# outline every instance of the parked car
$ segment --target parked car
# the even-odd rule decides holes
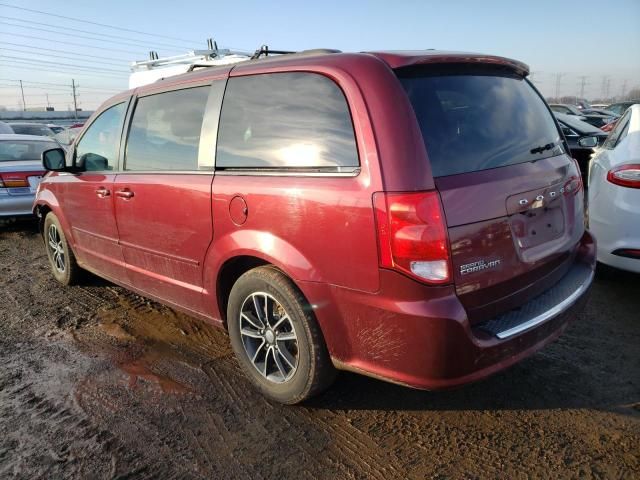
[[[14,132],[10,125],[4,122],[0,121],[0,134],[13,134]]]
[[[56,134],[50,128],[45,125],[37,123],[9,123],[15,134],[29,135],[36,136],[45,136],[52,137]]]
[[[52,172],[44,179],[35,203],[54,277],[63,284],[72,284],[84,268],[132,290],[227,329],[239,363],[252,384],[270,398],[286,403],[300,402],[330,385],[337,367],[416,388],[439,389],[476,381],[515,363],[557,338],[584,303],[593,277],[595,245],[585,228],[581,176],[542,97],[527,80],[528,67],[517,61],[494,56],[428,51],[409,53],[301,53],[210,68],[168,78],[113,97],[98,109],[67,153],[60,149],[43,153],[44,165]]]
[[[52,124],[47,124],[46,126],[54,132],[54,134],[58,134],[66,130],[66,128],[58,125]]]
[[[581,110],[581,115],[588,114],[594,114],[601,115],[609,117],[616,119],[620,117],[620,114],[618,114],[609,110],[597,108],[588,108],[590,109],[585,109]]]
[[[612,131],[615,127],[617,123],[618,119],[616,119],[607,124],[602,127],[601,128],[602,131],[608,133]]]
[[[625,113],[607,139],[602,148],[596,153],[591,162],[589,180],[589,207],[588,212],[590,229],[598,236],[597,259],[604,264],[633,272],[640,273],[640,104],[636,104],[627,109]]]
[[[555,116],[559,123],[573,158],[577,160],[582,176],[583,180],[586,184],[588,174],[589,162],[595,148],[602,145],[607,138],[608,134],[588,123],[580,120],[575,116],[556,113]]]
[[[555,112],[567,115],[572,115],[578,117],[582,121],[586,122],[598,128],[605,125],[615,119],[614,116],[598,114],[591,114],[579,109],[575,105],[557,104],[549,104],[550,108]]]
[[[630,101],[620,102],[608,105],[606,109],[615,113],[619,115],[623,115],[627,109],[631,106],[636,104],[640,104],[640,100],[634,100]]]
[[[2,134],[0,138],[0,222],[5,219],[34,214],[32,210],[36,189],[42,177],[45,173],[41,160],[42,151],[58,147],[57,143],[46,137],[14,134]]]

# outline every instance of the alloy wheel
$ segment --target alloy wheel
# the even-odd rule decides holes
[[[256,370],[265,378],[275,383],[283,383],[289,380],[294,374],[298,365],[298,342],[294,326],[289,316],[282,305],[270,294],[262,292],[257,292],[248,296],[244,301],[240,310],[240,333],[245,352],[248,358]]]
[[[66,267],[64,249],[61,235],[55,224],[51,224],[48,229],[47,238],[48,248],[50,252],[54,267],[59,273],[65,273]]]

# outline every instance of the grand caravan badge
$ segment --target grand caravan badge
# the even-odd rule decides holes
[[[460,274],[464,275],[489,269],[496,268],[502,261],[499,259],[488,261],[482,259],[475,262],[466,264],[460,266]]]

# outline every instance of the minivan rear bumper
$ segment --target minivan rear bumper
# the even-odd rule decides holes
[[[582,309],[588,297],[595,267],[595,240],[586,231],[581,240],[573,266],[559,282],[540,296],[503,318],[471,326],[465,311],[452,286],[432,287],[420,284],[396,272],[381,270],[381,290],[376,294],[368,294],[338,287],[328,287],[334,302],[312,302],[335,364],[339,368],[353,371],[416,388],[432,390],[448,388],[479,380],[508,367],[535,352],[557,338]],[[515,327],[533,319],[537,320],[519,329]]]

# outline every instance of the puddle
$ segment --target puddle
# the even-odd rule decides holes
[[[172,393],[176,394],[193,392],[190,388],[166,376],[163,376],[152,371],[144,357],[130,362],[117,364],[120,369],[129,375],[129,387],[132,389],[138,388],[140,379],[156,385],[165,393]]]

